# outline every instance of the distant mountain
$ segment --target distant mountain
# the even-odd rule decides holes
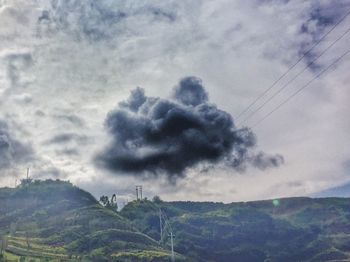
[[[209,202],[165,202],[155,197],[153,201],[145,200],[129,202],[119,213],[101,205],[91,194],[78,188],[67,182],[48,180],[46,181],[26,181],[16,188],[0,188],[0,253],[5,249],[4,255],[0,257],[0,261],[171,261],[170,250],[170,233],[174,234],[175,261],[193,261],[248,262],[260,261],[264,262],[281,261],[350,261],[350,198],[289,198],[267,201],[258,201],[226,204]],[[160,220],[162,225],[163,236],[160,240]]]
[[[350,183],[346,183],[346,184],[328,189],[314,194],[313,197],[350,197]]]

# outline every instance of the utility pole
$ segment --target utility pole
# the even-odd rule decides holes
[[[163,229],[162,220],[162,216],[161,209],[159,209],[159,215],[160,229],[160,243],[162,243],[163,237]]]
[[[174,236],[172,232],[170,232],[171,244],[171,258],[172,262],[176,261],[175,260],[174,251],[173,238]]]
[[[143,196],[142,198],[142,185],[136,185],[136,199],[138,200],[142,200]]]
[[[27,168],[27,181],[29,178],[29,168]]]

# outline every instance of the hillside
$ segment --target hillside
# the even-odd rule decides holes
[[[141,229],[143,233],[147,234],[154,238],[159,240],[159,207],[166,214],[172,226],[175,236],[175,250],[188,257],[192,261],[225,261],[230,262],[237,261],[241,262],[266,261],[350,261],[350,199],[340,198],[324,198],[320,199],[302,198],[288,198],[280,200],[225,204],[221,203],[175,202],[166,202],[158,201],[154,203],[149,201],[135,202],[129,204],[122,210],[121,215],[130,220]]]
[[[21,256],[51,260],[63,259],[67,261],[128,261],[127,259],[148,257],[156,259],[155,261],[166,261],[170,258],[169,253],[161,248],[156,241],[141,233],[126,219],[99,204],[92,195],[78,188],[67,182],[47,180],[48,181],[36,181],[24,184],[14,189],[10,188],[0,188],[0,234],[7,244],[6,247],[7,259],[17,259]]]
[[[228,262],[261,261],[265,262],[284,261],[350,261],[350,198],[287,198],[278,200],[245,202],[228,204],[207,202],[165,202],[156,197],[153,201],[145,200],[133,201],[127,204],[120,212],[116,212],[101,205],[91,194],[76,187],[68,182],[48,180],[24,183],[16,188],[0,188],[0,248],[5,247],[6,261],[170,261],[170,232],[174,232],[174,247],[176,254],[176,261],[213,261]],[[160,244],[160,212],[163,226],[163,238]]]

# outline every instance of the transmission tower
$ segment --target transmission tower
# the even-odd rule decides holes
[[[173,238],[174,236],[172,231],[170,232],[171,246],[171,258],[172,262],[176,261],[175,260],[174,249]]]
[[[166,214],[160,209],[159,210],[160,231],[160,243],[164,242],[163,241],[164,230],[166,232],[170,238],[171,250],[171,259],[173,262],[175,261],[174,244],[173,240],[175,236],[173,233],[173,230],[168,218]],[[164,222],[163,224],[163,220],[164,218]]]
[[[141,200],[143,199],[142,192],[142,185],[136,185],[136,200]]]
[[[163,228],[162,217],[162,213],[160,208],[159,210],[159,215],[160,229],[160,243],[162,243],[163,237]]]

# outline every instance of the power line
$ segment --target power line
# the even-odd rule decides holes
[[[345,19],[350,13],[350,8],[345,15],[325,34],[317,41],[315,42],[313,46],[312,46],[290,67],[276,80],[266,89],[254,100],[242,111],[240,112],[236,118],[237,119],[238,119],[248,111],[251,107],[255,105],[257,101],[258,101],[268,92],[282,79],[297,65],[302,61],[304,57],[310,53],[314,48],[328,36],[341,22],[345,20]]]
[[[301,92],[310,85],[310,84],[321,76],[337,63],[348,54],[350,53],[350,50],[348,50],[335,60],[327,67],[324,69],[312,79],[307,83],[296,91],[272,110],[256,123],[251,127],[253,128],[257,126],[272,114],[280,108],[294,97]]]
[[[322,56],[332,47],[339,41],[347,34],[350,32],[350,28],[349,28],[342,34],[326,48],[313,60],[309,63],[291,79],[279,89],[274,93],[262,104],[256,109],[252,112],[243,120],[238,123],[238,125],[240,125],[244,123],[248,120],[267,104],[287,87],[297,78],[302,74],[317,60]]]
[[[170,236],[171,254],[171,261],[175,261],[174,244],[173,239],[174,237],[173,230],[169,221],[170,221],[165,212],[162,211],[160,207],[159,209],[159,213],[160,227],[160,243],[162,243],[162,242],[164,231],[170,231],[170,233],[168,233],[169,238]],[[163,224],[162,222],[162,218],[164,219],[164,223],[165,225],[164,229],[162,228]]]

